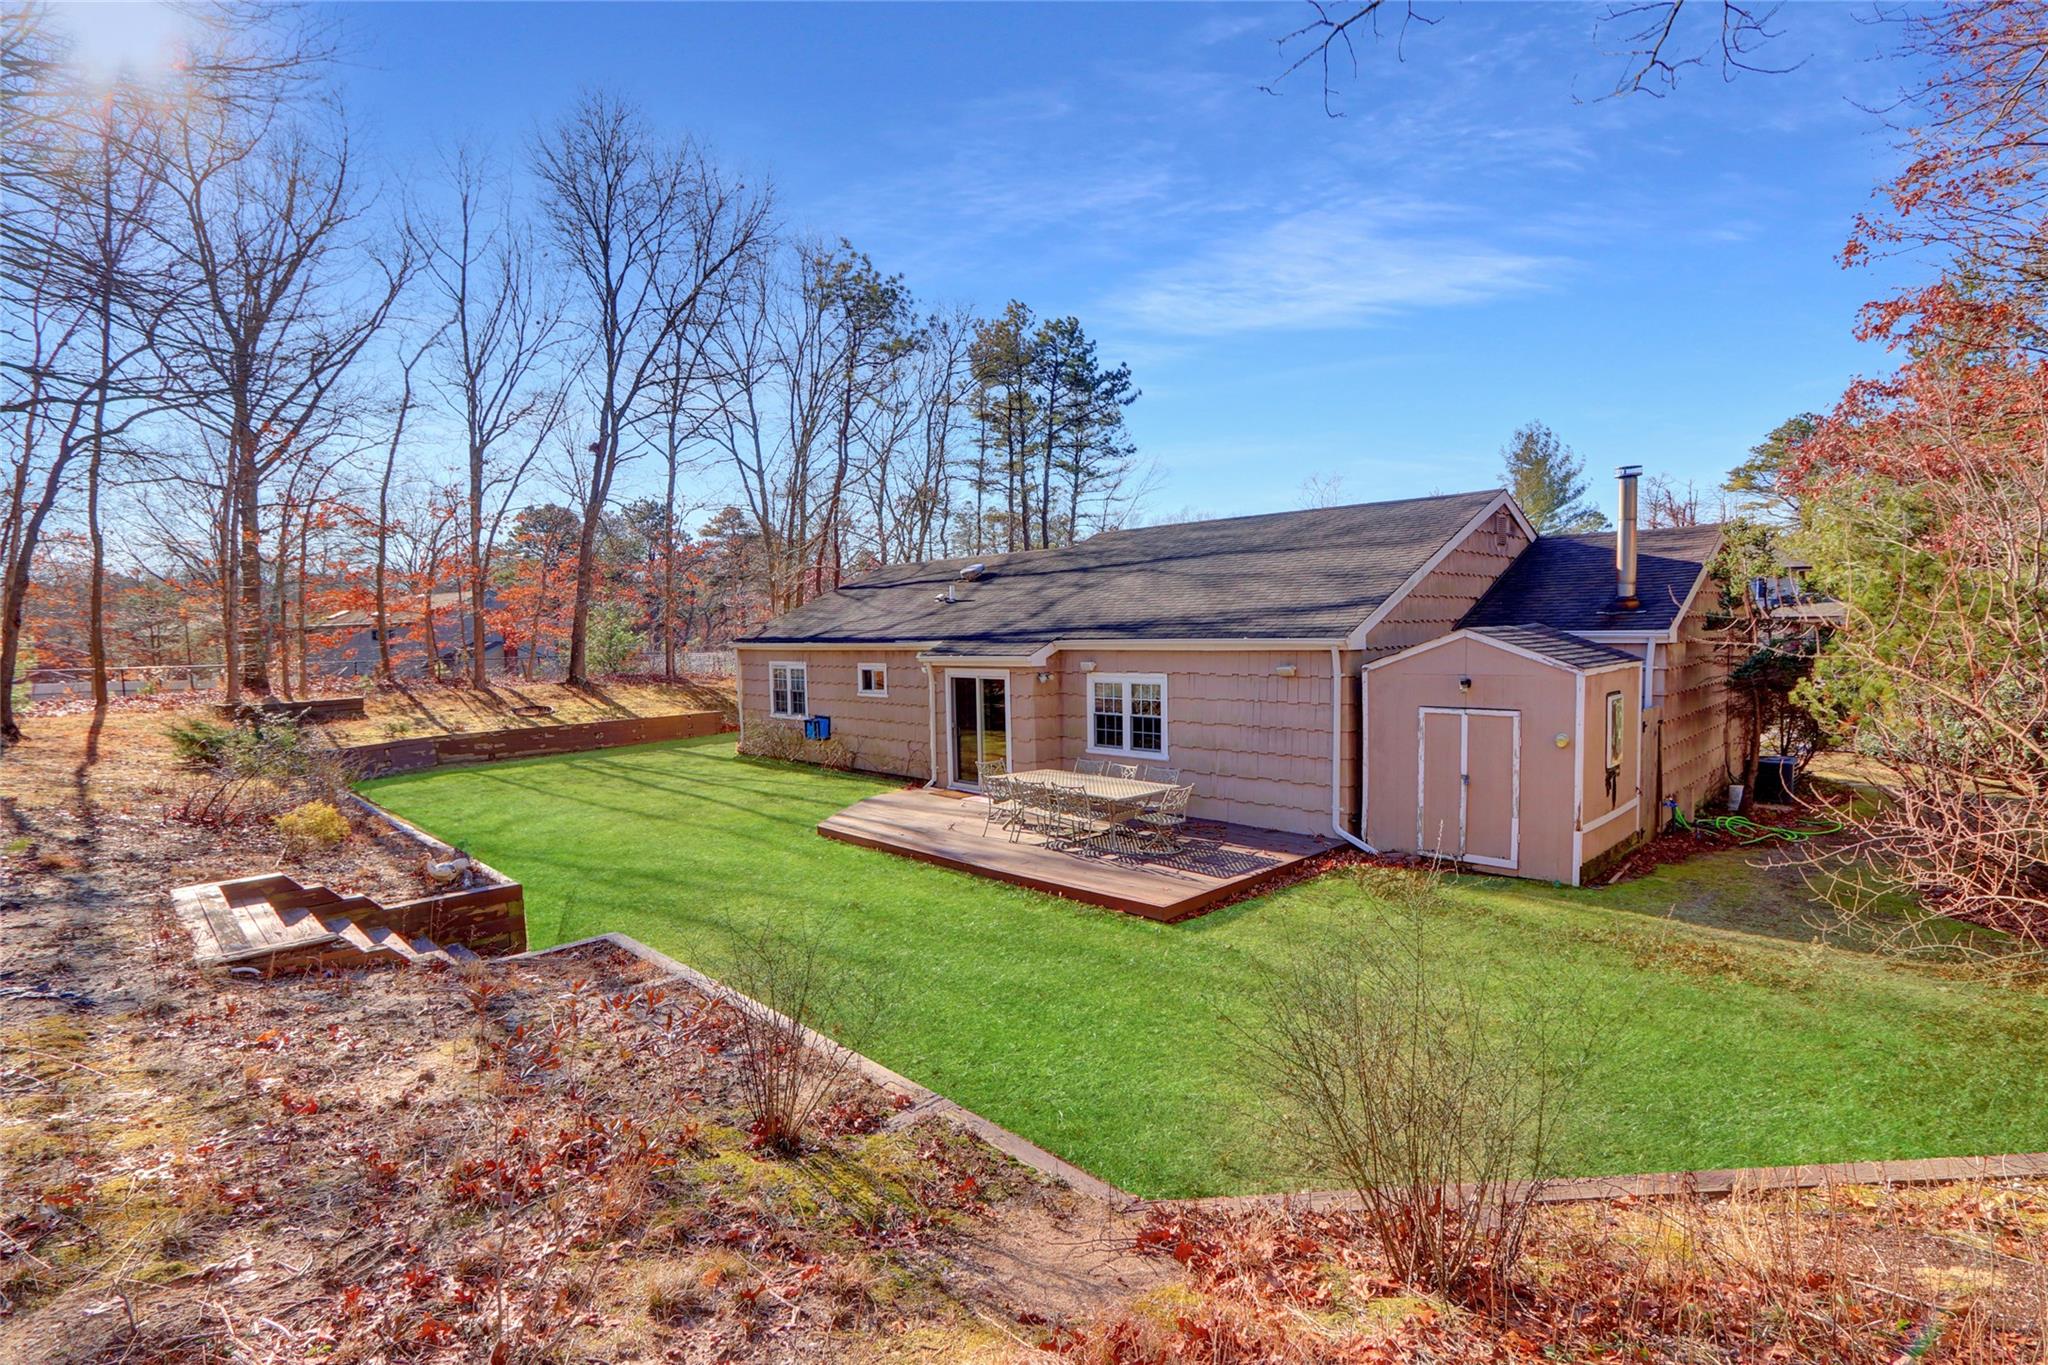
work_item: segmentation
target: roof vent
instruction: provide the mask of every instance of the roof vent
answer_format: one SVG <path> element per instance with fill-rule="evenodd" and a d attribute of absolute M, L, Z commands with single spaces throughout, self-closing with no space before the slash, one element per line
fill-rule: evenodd
<path fill-rule="evenodd" d="M 957 602 L 954 584 L 948 581 L 944 593 L 936 595 L 934 600 L 940 603 L 951 604 Z"/>
<path fill-rule="evenodd" d="M 986 564 L 982 562 L 975 562 L 960 569 L 957 574 L 957 579 L 961 581 L 974 581 L 982 577 L 986 571 Z"/>

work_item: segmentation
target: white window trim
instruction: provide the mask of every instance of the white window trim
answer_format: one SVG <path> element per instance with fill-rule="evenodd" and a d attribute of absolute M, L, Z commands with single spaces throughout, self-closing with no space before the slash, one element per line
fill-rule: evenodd
<path fill-rule="evenodd" d="M 769 664 L 768 689 L 769 710 L 772 717 L 780 719 L 809 719 L 808 703 L 810 695 L 808 683 L 808 665 L 807 661 L 781 660 L 771 660 Z M 777 668 L 789 670 L 802 670 L 804 677 L 804 709 L 796 711 L 780 710 L 776 708 L 773 675 Z"/>
<path fill-rule="evenodd" d="M 1626 748 L 1625 730 L 1626 720 L 1624 694 L 1619 691 L 1610 691 L 1605 695 L 1604 704 L 1606 734 L 1605 751 L 1605 771 L 1618 772 L 1622 765 Z"/>
<path fill-rule="evenodd" d="M 1085 675 L 1088 683 L 1085 693 L 1085 719 L 1086 752 L 1149 761 L 1164 762 L 1170 749 L 1170 703 L 1167 676 L 1163 674 L 1117 674 L 1091 673 Z M 1130 748 L 1131 724 L 1131 688 L 1133 684 L 1159 686 L 1160 692 L 1161 747 L 1157 751 Z M 1095 739 L 1095 710 L 1094 691 L 1096 683 L 1117 683 L 1123 686 L 1123 732 L 1126 743 L 1121 747 L 1100 746 Z"/>
<path fill-rule="evenodd" d="M 889 695 L 887 683 L 888 665 L 878 662 L 861 662 L 856 664 L 856 685 L 857 695 L 865 697 L 885 698 Z M 871 672 L 881 673 L 883 680 L 883 686 L 879 688 L 868 688 L 863 683 L 863 674 Z"/>
<path fill-rule="evenodd" d="M 977 792 L 983 789 L 978 783 L 967 783 L 960 778 L 958 771 L 957 731 L 958 717 L 954 701 L 952 681 L 959 678 L 970 678 L 978 681 L 995 680 L 1004 683 L 1004 752 L 1014 760 L 1014 746 L 1011 674 L 1007 671 L 945 670 L 942 675 L 946 699 L 945 714 L 945 744 L 947 755 L 945 765 L 950 789 Z"/>

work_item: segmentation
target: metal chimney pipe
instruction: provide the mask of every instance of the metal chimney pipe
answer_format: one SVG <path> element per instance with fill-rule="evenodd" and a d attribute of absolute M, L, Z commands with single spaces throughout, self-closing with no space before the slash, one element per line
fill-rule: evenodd
<path fill-rule="evenodd" d="M 1616 542 L 1616 563 L 1619 606 L 1630 611 L 1641 606 L 1637 594 L 1637 576 L 1638 482 L 1641 472 L 1641 466 L 1627 465 L 1616 468 L 1619 485 L 1619 506 Z"/>

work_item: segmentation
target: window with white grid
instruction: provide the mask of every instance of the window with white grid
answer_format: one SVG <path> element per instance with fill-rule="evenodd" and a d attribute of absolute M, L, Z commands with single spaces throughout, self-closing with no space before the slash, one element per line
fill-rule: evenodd
<path fill-rule="evenodd" d="M 1160 758 L 1167 754 L 1167 689 L 1164 675 L 1092 675 L 1090 679 L 1090 723 L 1089 752 Z"/>

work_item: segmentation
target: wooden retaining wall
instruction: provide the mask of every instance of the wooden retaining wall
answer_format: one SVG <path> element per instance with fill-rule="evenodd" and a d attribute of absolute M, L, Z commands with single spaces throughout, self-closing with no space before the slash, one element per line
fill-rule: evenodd
<path fill-rule="evenodd" d="M 333 720 L 362 718 L 366 713 L 365 698 L 359 694 L 289 700 L 273 698 L 258 702 L 220 703 L 216 708 L 218 713 L 229 719 L 287 718 L 301 723 L 318 724 Z"/>
<path fill-rule="evenodd" d="M 516 883 L 485 886 L 386 905 L 367 897 L 368 906 L 351 906 L 341 911 L 363 929 L 389 928 L 409 938 L 425 936 L 440 944 L 459 944 L 485 957 L 523 953 L 527 947 L 522 886 Z"/>
<path fill-rule="evenodd" d="M 571 753 L 656 741 L 703 737 L 719 733 L 727 727 L 724 718 L 717 712 L 696 712 L 662 716 L 565 724 L 415 738 L 352 746 L 341 751 L 365 778 L 424 770 L 444 765 Z"/>

